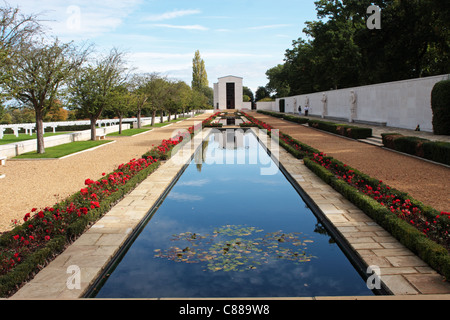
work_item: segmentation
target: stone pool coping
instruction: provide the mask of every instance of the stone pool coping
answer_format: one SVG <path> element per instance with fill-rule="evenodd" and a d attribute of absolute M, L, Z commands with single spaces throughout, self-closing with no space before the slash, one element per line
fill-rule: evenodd
<path fill-rule="evenodd" d="M 271 148 L 270 143 L 265 143 L 268 148 L 294 180 L 306 193 L 352 249 L 368 265 L 376 265 L 380 267 L 382 281 L 395 296 L 376 297 L 335 297 L 285 298 L 291 300 L 319 300 L 334 299 L 338 300 L 393 299 L 428 299 L 439 300 L 450 299 L 450 284 L 443 281 L 442 277 L 370 219 L 361 211 L 319 178 L 304 165 L 302 160 L 298 160 L 282 148 Z M 83 298 L 85 294 L 128 240 L 143 222 L 150 210 L 154 207 L 183 170 L 188 161 L 182 162 L 173 158 L 166 162 L 106 214 L 77 240 L 14 295 L 9 299 L 28 300 L 34 299 L 47 300 L 78 299 Z M 80 271 L 81 284 L 79 288 L 70 288 L 72 271 L 68 271 L 70 266 L 77 266 Z M 252 129 L 263 143 L 270 140 L 262 130 Z M 203 137 L 208 136 L 210 129 L 203 129 Z M 172 300 L 170 299 L 149 299 L 153 300 Z M 192 153 L 186 158 L 191 159 Z"/>

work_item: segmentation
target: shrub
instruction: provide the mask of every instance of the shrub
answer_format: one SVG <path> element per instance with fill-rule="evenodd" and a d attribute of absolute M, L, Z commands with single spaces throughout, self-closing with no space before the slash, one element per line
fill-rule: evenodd
<path fill-rule="evenodd" d="M 391 149 L 424 158 L 430 160 L 448 165 L 450 165 L 450 142 L 430 141 L 426 139 L 415 137 L 406 137 L 400 134 L 394 133 L 388 133 L 386 134 L 382 134 L 383 142 L 384 146 Z"/>
<path fill-rule="evenodd" d="M 279 118 L 283 118 L 283 114 L 278 112 L 269 111 L 265 110 L 259 110 L 256 112 L 263 114 Z"/>
<path fill-rule="evenodd" d="M 365 128 L 343 124 L 338 124 L 331 122 L 324 121 L 318 120 L 309 120 L 308 123 L 311 127 L 321 130 L 340 135 L 350 138 L 355 139 L 364 139 L 372 136 L 372 128 Z"/>
<path fill-rule="evenodd" d="M 354 204 L 408 248 L 429 264 L 433 268 L 450 280 L 450 255 L 448 251 L 449 241 L 448 235 L 449 221 L 448 213 L 442 213 L 441 217 L 437 211 L 429 207 L 424 206 L 418 201 L 408 198 L 408 195 L 388 187 L 381 182 L 367 176 L 349 167 L 330 157 L 326 157 L 322 154 L 315 154 L 313 158 L 304 158 L 304 164 L 325 182 L 329 184 L 337 191 Z M 360 187 L 354 187 L 359 181 Z"/>
<path fill-rule="evenodd" d="M 401 135 L 397 133 L 381 133 L 382 137 L 383 145 L 388 148 L 393 149 L 395 149 L 395 140 L 400 137 L 401 137 Z"/>
<path fill-rule="evenodd" d="M 24 282 L 37 272 L 50 260 L 63 251 L 66 245 L 70 243 L 85 231 L 89 224 L 95 222 L 115 204 L 159 167 L 161 159 L 147 154 L 140 159 L 132 159 L 127 163 L 119 165 L 115 171 L 109 174 L 103 173 L 104 177 L 96 181 L 87 178 L 85 182 L 86 187 L 63 201 L 39 211 L 35 208 L 25 215 L 23 224 L 18 225 L 10 231 L 0 235 L 0 297 L 5 297 L 10 295 Z M 152 149 L 150 153 L 154 151 L 163 158 L 169 157 L 173 148 L 187 140 L 187 136 L 192 135 L 207 122 L 214 118 L 217 114 L 207 119 L 203 123 L 189 128 L 188 133 L 180 134 L 175 138 L 163 141 L 161 145 Z"/>
<path fill-rule="evenodd" d="M 416 137 L 408 136 L 401 136 L 396 139 L 395 140 L 395 149 L 401 152 L 422 157 L 424 153 L 423 150 L 422 146 L 424 142 L 428 141 L 428 140 Z"/>
<path fill-rule="evenodd" d="M 434 87 L 432 91 L 431 102 L 432 100 L 433 121 L 432 119 L 434 133 L 437 135 L 450 135 L 450 80 L 446 80 L 437 83 Z"/>
<path fill-rule="evenodd" d="M 450 212 L 439 212 L 434 209 L 424 205 L 407 194 L 391 188 L 382 182 L 356 170 L 331 157 L 319 152 L 315 152 L 307 156 L 296 143 L 300 144 L 306 148 L 307 146 L 280 132 L 280 145 L 284 147 L 297 158 L 303 158 L 306 166 L 318 176 L 358 207 L 380 225 L 447 279 L 450 279 L 450 237 L 449 233 L 450 221 Z M 256 119 L 249 117 L 250 121 L 255 121 L 260 128 L 266 128 L 270 134 L 272 127 Z M 310 150 L 315 150 L 309 146 Z"/>
<path fill-rule="evenodd" d="M 441 163 L 445 164 L 450 165 L 450 143 L 444 142 L 426 142 L 423 144 L 424 156 L 425 158 Z"/>
<path fill-rule="evenodd" d="M 309 119 L 307 118 L 285 114 L 282 118 L 288 121 L 294 122 L 302 124 L 305 124 L 309 122 Z"/>

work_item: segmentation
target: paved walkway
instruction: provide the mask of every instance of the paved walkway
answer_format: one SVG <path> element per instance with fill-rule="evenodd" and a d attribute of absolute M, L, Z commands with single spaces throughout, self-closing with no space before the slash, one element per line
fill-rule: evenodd
<path fill-rule="evenodd" d="M 299 185 L 319 208 L 326 218 L 344 239 L 344 240 L 363 261 L 366 266 L 375 266 L 379 268 L 381 280 L 395 296 L 409 296 L 409 298 L 418 298 L 417 295 L 442 294 L 438 299 L 450 299 L 450 283 L 443 281 L 443 277 L 437 273 L 413 253 L 399 242 L 358 208 L 313 173 L 304 165 L 302 160 L 298 160 L 285 150 L 280 149 L 278 160 Z"/>
<path fill-rule="evenodd" d="M 450 167 L 432 163 L 421 159 L 398 153 L 393 151 L 335 135 L 319 130 L 281 119 L 254 112 L 249 112 L 252 116 L 265 122 L 296 139 L 321 151 L 374 178 L 380 179 L 388 185 L 401 191 L 406 192 L 416 199 L 440 211 L 450 211 Z M 380 131 L 390 129 L 376 128 Z"/>
<path fill-rule="evenodd" d="M 450 299 L 450 283 L 442 281 L 442 277 L 400 244 L 385 231 L 305 167 L 302 161 L 295 158 L 284 150 L 280 150 L 279 161 L 320 209 L 367 265 L 376 265 L 380 267 L 382 280 L 395 295 L 392 299 Z M 80 297 L 96 277 L 137 227 L 143 218 L 181 169 L 182 163 L 170 160 L 162 166 L 80 238 L 61 255 L 20 290 L 12 299 L 71 299 Z M 72 288 L 67 281 L 71 275 L 67 273 L 69 266 L 75 266 L 80 269 L 81 288 Z M 378 299 L 373 297 L 333 297 L 332 299 Z M 305 299 L 330 299 L 326 297 L 311 297 Z"/>
<path fill-rule="evenodd" d="M 415 136 L 421 138 L 427 139 L 433 141 L 437 141 L 450 142 L 450 136 L 442 135 L 436 135 L 431 132 L 421 131 L 416 131 L 407 129 L 391 127 L 383 126 L 379 126 L 367 124 L 359 123 L 351 123 L 340 120 L 324 119 L 320 117 L 314 116 L 310 116 L 305 118 L 316 120 L 321 120 L 329 122 L 340 123 L 345 123 L 350 125 L 354 125 L 360 127 L 371 128 L 373 132 L 373 137 L 381 137 L 381 133 L 398 133 L 407 136 Z"/>
<path fill-rule="evenodd" d="M 186 129 L 193 125 L 195 121 L 200 122 L 211 115 L 210 113 L 191 118 L 160 128 L 156 128 L 146 133 L 131 137 L 109 137 L 105 138 L 115 142 L 94 150 L 91 150 L 62 159 L 48 160 L 24 160 L 18 161 L 8 160 L 5 166 L 1 167 L 1 172 L 6 174 L 6 178 L 0 180 L 0 232 L 10 230 L 12 219 L 22 220 L 25 214 L 33 208 L 43 208 L 47 206 L 51 206 L 84 188 L 84 181 L 88 178 L 94 180 L 100 179 L 103 173 L 113 172 L 120 164 L 125 163 L 134 158 L 138 159 L 154 145 L 159 145 L 163 139 L 169 139 L 174 132 L 182 128 Z"/>

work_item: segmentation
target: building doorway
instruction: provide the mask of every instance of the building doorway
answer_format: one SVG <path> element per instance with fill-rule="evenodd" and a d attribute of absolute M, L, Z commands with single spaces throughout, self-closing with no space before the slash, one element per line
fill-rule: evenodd
<path fill-rule="evenodd" d="M 235 109 L 236 104 L 235 97 L 236 97 L 235 92 L 235 83 L 227 83 L 226 86 L 226 95 L 227 105 L 227 109 Z"/>

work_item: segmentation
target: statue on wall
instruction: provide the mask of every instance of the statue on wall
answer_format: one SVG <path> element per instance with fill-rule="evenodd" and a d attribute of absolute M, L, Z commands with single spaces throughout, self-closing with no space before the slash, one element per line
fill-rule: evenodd
<path fill-rule="evenodd" d="M 305 116 L 309 116 L 308 115 L 310 108 L 310 101 L 308 96 L 306 96 L 305 101 Z"/>
<path fill-rule="evenodd" d="M 328 115 L 328 102 L 327 104 L 328 99 L 326 94 L 324 92 L 321 100 L 323 104 L 323 108 L 322 117 L 323 118 Z"/>
<path fill-rule="evenodd" d="M 357 118 L 357 96 L 354 90 L 351 90 L 351 94 L 350 101 L 351 105 L 350 112 L 350 117 L 349 121 L 352 122 Z"/>

